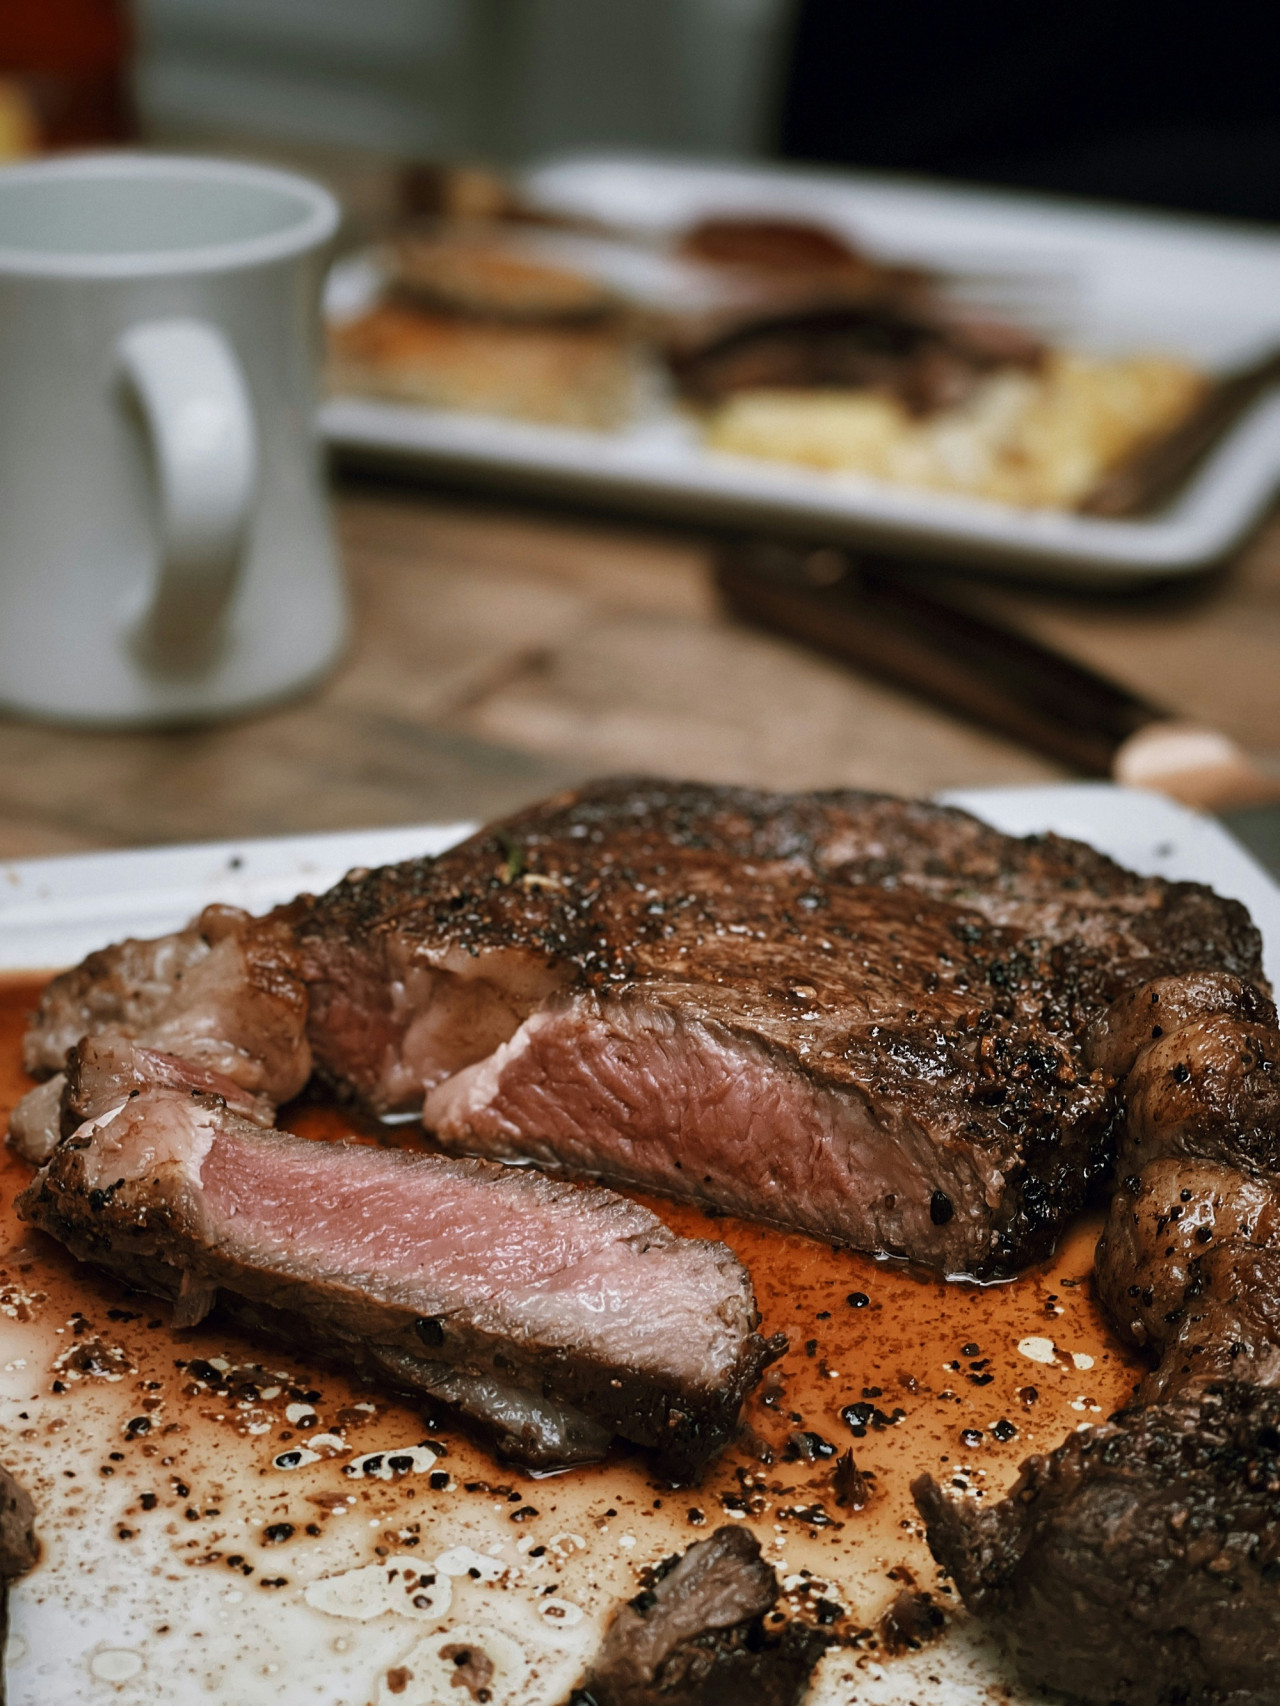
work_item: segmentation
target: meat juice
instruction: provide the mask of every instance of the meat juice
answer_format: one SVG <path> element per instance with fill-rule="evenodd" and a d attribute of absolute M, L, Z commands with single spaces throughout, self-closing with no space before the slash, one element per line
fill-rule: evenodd
<path fill-rule="evenodd" d="M 1001 1496 L 1023 1458 L 1121 1407 L 1142 1370 L 1105 1327 L 1089 1280 L 1097 1223 L 1080 1221 L 1050 1262 L 998 1287 L 946 1282 L 802 1238 L 654 1198 L 648 1204 L 678 1233 L 726 1241 L 751 1271 L 766 1333 L 785 1331 L 791 1348 L 745 1405 L 743 1435 L 691 1490 L 662 1485 L 634 1452 L 582 1471 L 535 1479 L 496 1461 L 449 1420 L 210 1320 L 175 1332 L 167 1305 L 125 1291 L 15 1220 L 11 1204 L 31 1173 L 7 1148 L 0 1152 L 0 1403 L 7 1465 L 36 1497 L 44 1560 L 14 1594 L 10 1697 L 142 1700 L 194 1698 L 420 1703 L 455 1698 L 446 1630 L 487 1648 L 492 1703 L 563 1699 L 615 1602 L 636 1592 L 641 1570 L 730 1520 L 750 1524 L 784 1584 L 788 1606 L 843 1637 L 816 1675 L 814 1700 L 848 1700 L 889 1658 L 884 1612 L 905 1588 L 926 1593 L 951 1618 L 955 1598 L 933 1568 L 908 1485 L 923 1470 L 984 1500 Z M 306 1101 L 283 1111 L 281 1123 L 308 1137 L 427 1145 L 419 1127 L 363 1121 L 332 1105 Z M 0 980 L 0 1116 L 30 1087 L 19 1065 L 21 1035 L 42 979 Z M 447 1575 L 448 1616 L 441 1616 L 438 1579 L 404 1601 L 385 1582 Z M 94 1620 L 110 1604 L 109 1634 Z"/>

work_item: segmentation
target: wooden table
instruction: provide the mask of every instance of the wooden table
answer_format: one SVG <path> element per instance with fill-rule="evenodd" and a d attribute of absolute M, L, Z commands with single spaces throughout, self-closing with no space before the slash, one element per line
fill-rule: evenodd
<path fill-rule="evenodd" d="M 249 836 L 493 815 L 591 773 L 643 770 L 787 788 L 848 784 L 903 792 L 1056 779 L 1066 773 L 1031 753 L 888 687 L 723 617 L 710 582 L 711 541 L 687 533 L 351 477 L 336 486 L 336 519 L 353 587 L 353 639 L 345 660 L 322 689 L 265 716 L 193 731 L 95 734 L 0 721 L 0 857 L 189 839 Z M 1218 725 L 1257 751 L 1280 760 L 1280 520 L 1274 520 L 1232 568 L 1184 589 L 1110 598 L 989 590 L 991 606 L 1170 705 Z"/>

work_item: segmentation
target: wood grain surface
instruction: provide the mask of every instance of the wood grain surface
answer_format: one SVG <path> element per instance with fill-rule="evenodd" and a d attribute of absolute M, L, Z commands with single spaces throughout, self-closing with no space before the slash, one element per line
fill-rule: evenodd
<path fill-rule="evenodd" d="M 354 594 L 353 638 L 346 658 L 321 690 L 263 716 L 199 729 L 154 733 L 88 733 L 0 720 L 0 857 L 122 845 L 489 816 L 592 773 L 644 770 L 785 788 L 848 784 L 903 792 L 1060 779 L 1069 773 L 1014 744 L 789 643 L 730 621 L 720 612 L 709 574 L 714 540 L 628 522 L 444 493 L 419 485 L 347 476 L 335 486 L 335 515 Z M 1280 762 L 1280 518 L 1273 519 L 1236 563 L 1191 585 L 1122 596 L 983 588 L 989 608 L 1185 714 L 1216 724 L 1270 762 Z"/>

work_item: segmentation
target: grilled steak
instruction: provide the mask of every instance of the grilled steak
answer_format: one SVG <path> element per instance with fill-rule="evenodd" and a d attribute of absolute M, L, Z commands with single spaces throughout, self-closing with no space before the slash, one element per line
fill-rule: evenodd
<path fill-rule="evenodd" d="M 1047 1250 L 1061 1221 L 1079 1206 L 1103 1150 L 1111 1089 L 1081 1061 L 1077 1035 L 1110 996 L 1145 977 L 1208 963 L 1257 975 L 1258 940 L 1241 908 L 1194 887 L 1135 878 L 1088 849 L 1052 838 L 1015 842 L 960 812 L 857 794 L 781 797 L 724 789 L 618 782 L 548 802 L 432 861 L 356 875 L 294 915 L 311 997 L 311 1045 L 324 1070 L 378 1107 L 418 1105 L 446 1148 L 555 1166 L 690 1198 L 873 1251 L 907 1256 L 953 1273 L 1005 1274 Z"/>
<path fill-rule="evenodd" d="M 950 1571 L 964 1599 L 1004 1639 L 1024 1680 L 1109 1706 L 1268 1706 L 1275 1700 L 1280 1648 L 1280 1392 L 1230 1383 L 1124 1413 L 1107 1425 L 1074 1433 L 1051 1455 L 1029 1458 L 1008 1498 L 989 1508 L 952 1499 L 927 1476 L 914 1487 L 935 1557 Z"/>
<path fill-rule="evenodd" d="M 1090 849 L 1053 837 L 1012 840 L 959 811 L 851 792 L 786 797 L 685 784 L 615 781 L 557 797 L 437 858 L 350 876 L 323 898 L 301 900 L 262 923 L 263 945 L 240 918 L 221 927 L 239 960 L 307 993 L 307 1039 L 317 1069 L 334 1087 L 382 1111 L 418 1109 L 452 1151 L 523 1159 L 695 1200 L 864 1249 L 911 1258 L 948 1272 L 998 1277 L 1045 1253 L 1105 1157 L 1111 1081 L 1082 1057 L 1080 1036 L 1111 999 L 1145 979 L 1210 968 L 1257 981 L 1260 942 L 1243 909 L 1201 887 L 1132 876 Z M 111 967 L 100 955 L 52 986 L 31 1037 L 30 1059 L 52 1070 L 77 1023 L 120 1030 L 119 1001 L 94 994 Z M 140 1042 L 183 1055 L 163 1004 L 129 1021 Z M 243 1034 L 224 981 L 218 981 L 215 1035 Z M 184 993 L 178 1021 L 190 1032 L 197 1010 Z"/>
<path fill-rule="evenodd" d="M 795 1706 L 807 1692 L 809 1674 L 828 1643 L 827 1637 L 795 1621 L 767 1634 L 762 1620 L 778 1600 L 779 1586 L 773 1569 L 760 1558 L 759 1542 L 747 1529 L 727 1525 L 658 1568 L 653 1585 L 617 1611 L 594 1662 L 572 1696 L 570 1706 L 762 1706 Z"/>
<path fill-rule="evenodd" d="M 34 1508 L 30 1496 L 5 1469 L 0 1468 L 0 1580 L 7 1581 L 31 1569 L 39 1555 L 34 1532 Z"/>
<path fill-rule="evenodd" d="M 138 1092 L 64 1140 L 19 1202 L 19 1214 L 125 1282 L 175 1299 L 180 1324 L 198 1321 L 220 1296 L 236 1319 L 339 1359 L 406 1390 L 437 1394 L 489 1423 L 508 1453 L 541 1468 L 600 1456 L 615 1432 L 652 1450 L 667 1473 L 686 1478 L 731 1435 L 744 1393 L 786 1344 L 759 1338 L 749 1277 L 725 1245 L 676 1237 L 647 1210 L 599 1188 L 582 1188 L 482 1162 L 307 1140 L 263 1128 L 227 1110 L 221 1099 L 168 1087 Z"/>

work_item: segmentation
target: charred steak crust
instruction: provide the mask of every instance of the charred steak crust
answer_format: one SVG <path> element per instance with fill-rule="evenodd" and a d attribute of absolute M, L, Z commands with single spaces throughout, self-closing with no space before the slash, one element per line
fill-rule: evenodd
<path fill-rule="evenodd" d="M 1259 1706 L 1275 1700 L 1280 1651 L 1280 1392 L 1224 1382 L 1172 1401 L 1124 1412 L 1107 1425 L 1074 1433 L 1051 1454 L 1029 1458 L 1007 1500 L 982 1510 L 952 1499 L 928 1476 L 913 1487 L 934 1556 L 953 1576 L 966 1602 L 1006 1640 L 1025 1679 L 1109 1706 L 1182 1706 L 1188 1702 Z"/>
<path fill-rule="evenodd" d="M 618 1610 L 585 1677 L 570 1696 L 570 1706 L 735 1706 L 797 1706 L 807 1691 L 810 1672 L 831 1640 L 826 1634 L 793 1620 L 768 1633 L 762 1620 L 778 1600 L 779 1588 L 774 1571 L 760 1556 L 759 1542 L 747 1529 L 727 1525 L 654 1570 L 652 1585 Z"/>
<path fill-rule="evenodd" d="M 126 1283 L 174 1300 L 184 1324 L 199 1320 L 222 1295 L 228 1314 L 295 1345 L 300 1344 L 408 1392 L 433 1391 L 441 1378 L 457 1373 L 494 1380 L 589 1417 L 599 1434 L 597 1457 L 613 1432 L 654 1451 L 660 1467 L 676 1480 L 690 1479 L 735 1430 L 743 1397 L 787 1344 L 755 1333 L 754 1300 L 745 1271 L 724 1245 L 678 1238 L 650 1212 L 599 1187 L 580 1187 L 476 1160 L 317 1143 L 262 1128 L 229 1112 L 220 1098 L 168 1090 L 145 1092 L 65 1140 L 17 1203 L 19 1215 Z M 342 1199 L 334 1213 L 353 1214 L 351 1189 L 420 1193 L 425 1201 L 436 1183 L 480 1204 L 482 1217 L 520 1239 L 520 1217 L 537 1216 L 527 1237 L 546 1247 L 509 1307 L 501 1284 L 473 1303 L 460 1300 L 448 1252 L 441 1278 L 424 1255 L 420 1277 L 393 1262 L 391 1270 L 325 1271 L 322 1246 L 254 1244 L 253 1204 L 213 1207 L 209 1176 L 246 1160 L 261 1174 L 260 1189 L 291 1190 L 285 1166 L 320 1198 L 330 1182 L 318 1168 L 340 1171 Z M 598 1331 L 590 1336 L 540 1303 L 561 1265 L 618 1245 L 625 1257 L 624 1272 L 606 1264 L 598 1304 L 623 1322 L 645 1308 L 644 1294 L 628 1299 L 608 1288 L 665 1285 L 674 1288 L 675 1324 L 702 1333 L 706 1348 L 645 1346 L 639 1360 L 629 1360 L 624 1342 L 615 1357 Z M 426 1315 L 424 1293 L 441 1294 L 446 1306 Z M 672 1292 L 653 1291 L 653 1306 L 671 1308 Z M 367 1234 L 356 1244 L 355 1261 L 367 1249 Z M 714 1310 L 705 1324 L 689 1312 Z"/>

